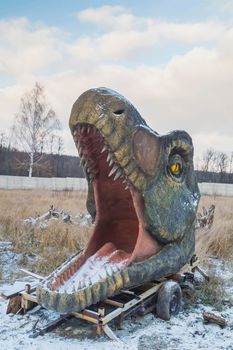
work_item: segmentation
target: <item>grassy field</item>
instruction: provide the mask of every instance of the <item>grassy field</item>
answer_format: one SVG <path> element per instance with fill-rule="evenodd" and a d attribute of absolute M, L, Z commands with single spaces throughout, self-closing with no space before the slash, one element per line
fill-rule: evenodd
<path fill-rule="evenodd" d="M 22 224 L 22 220 L 31 217 L 36 217 L 48 211 L 51 205 L 61 209 L 73 215 L 76 215 L 81 212 L 85 212 L 85 206 L 86 194 L 82 192 L 78 192 L 74 191 L 70 192 L 66 191 L 62 192 L 32 190 L 0 190 L 0 240 L 12 241 L 16 252 L 25 253 L 22 263 L 27 266 L 28 257 L 36 255 L 39 257 L 32 268 L 36 271 L 42 273 L 48 273 L 65 260 L 69 256 L 84 247 L 89 236 L 90 227 L 80 227 L 76 225 L 68 224 L 53 220 L 47 229 L 41 229 L 39 226 L 33 229 Z"/>
<path fill-rule="evenodd" d="M 28 228 L 20 221 L 31 216 L 35 217 L 48 211 L 51 205 L 57 208 L 63 209 L 73 215 L 86 211 L 85 204 L 86 194 L 83 192 L 59 192 L 32 190 L 0 190 L 0 240 L 12 241 L 16 252 L 25 253 L 25 265 L 27 265 L 28 256 L 32 255 L 40 257 L 36 261 L 33 267 L 34 270 L 41 273 L 48 273 L 65 260 L 70 255 L 84 247 L 90 234 L 91 228 L 57 222 L 55 221 L 45 230 L 38 227 L 35 229 Z M 196 247 L 197 253 L 201 258 L 210 255 L 233 261 L 233 198 L 213 197 L 202 197 L 200 204 L 200 209 L 203 205 L 208 207 L 214 203 L 216 207 L 214 223 L 210 230 L 200 229 L 196 231 L 197 241 Z"/>
<path fill-rule="evenodd" d="M 202 257 L 209 256 L 213 256 L 218 258 L 222 258 L 229 261 L 233 262 L 233 197 L 215 197 L 207 196 L 201 198 L 199 209 L 200 211 L 202 206 L 208 207 L 212 204 L 214 204 L 216 208 L 215 209 L 214 221 L 212 227 L 209 229 L 201 229 L 197 230 L 196 235 L 196 248 L 198 256 Z"/>

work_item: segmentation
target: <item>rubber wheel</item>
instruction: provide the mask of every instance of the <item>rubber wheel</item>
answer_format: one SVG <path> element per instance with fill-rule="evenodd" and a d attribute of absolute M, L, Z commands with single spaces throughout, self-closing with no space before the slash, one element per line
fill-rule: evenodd
<path fill-rule="evenodd" d="M 168 281 L 163 283 L 158 292 L 156 306 L 156 313 L 158 317 L 164 320 L 169 320 L 172 314 L 173 315 L 177 315 L 179 312 L 181 308 L 182 296 L 182 292 L 180 287 L 178 283 L 173 281 Z"/>

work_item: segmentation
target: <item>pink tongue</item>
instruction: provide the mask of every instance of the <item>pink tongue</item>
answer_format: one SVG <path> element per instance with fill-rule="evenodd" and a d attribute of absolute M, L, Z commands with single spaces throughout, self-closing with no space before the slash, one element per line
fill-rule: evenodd
<path fill-rule="evenodd" d="M 124 261 L 126 265 L 131 255 L 131 254 L 125 252 L 125 251 L 117 249 L 115 245 L 111 242 L 109 242 L 105 244 L 93 255 L 94 259 L 96 259 L 104 257 L 108 258 L 107 261 L 107 262 L 112 264 L 122 262 Z"/>

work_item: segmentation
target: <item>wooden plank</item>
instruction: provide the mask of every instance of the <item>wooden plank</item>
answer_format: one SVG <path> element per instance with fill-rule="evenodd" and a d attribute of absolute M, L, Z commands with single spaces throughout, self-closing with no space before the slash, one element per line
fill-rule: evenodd
<path fill-rule="evenodd" d="M 65 314 L 54 320 L 48 323 L 44 327 L 38 328 L 36 328 L 37 322 L 35 325 L 30 336 L 32 338 L 34 338 L 40 335 L 43 335 L 56 327 L 60 325 L 71 317 L 69 314 Z"/>
<path fill-rule="evenodd" d="M 207 312 L 203 312 L 203 318 L 205 322 L 209 323 L 213 323 L 217 324 L 222 327 L 224 327 L 228 324 L 227 323 L 226 319 L 213 313 Z"/>
<path fill-rule="evenodd" d="M 84 309 L 82 312 L 85 316 L 92 317 L 96 319 L 99 319 L 101 317 L 100 313 L 97 312 L 89 309 Z"/>
<path fill-rule="evenodd" d="M 21 293 L 21 294 L 24 299 L 38 304 L 37 299 L 35 295 L 29 294 L 25 292 Z"/>
<path fill-rule="evenodd" d="M 139 295 L 135 298 L 126 303 L 123 308 L 118 308 L 115 310 L 114 310 L 104 317 L 102 319 L 103 325 L 107 324 L 109 322 L 120 315 L 121 314 L 126 311 L 138 304 L 144 299 L 156 293 L 161 286 L 161 283 L 155 285 L 151 288 Z"/>
<path fill-rule="evenodd" d="M 103 302 L 103 303 L 118 307 L 123 308 L 125 304 L 108 298 L 109 299 L 105 299 Z"/>
<path fill-rule="evenodd" d="M 24 273 L 29 275 L 39 280 L 43 280 L 45 277 L 42 276 L 27 270 L 23 268 L 20 268 L 20 271 L 24 272 Z"/>
<path fill-rule="evenodd" d="M 97 320 L 97 319 L 90 316 L 88 316 L 82 313 L 75 312 L 71 312 L 70 314 L 75 317 L 81 319 L 85 320 L 98 325 L 99 324 L 99 320 Z"/>
<path fill-rule="evenodd" d="M 105 333 L 110 339 L 115 341 L 122 342 L 120 339 L 120 337 L 119 339 L 107 324 L 102 327 L 102 328 Z"/>
<path fill-rule="evenodd" d="M 7 300 L 22 294 L 25 290 L 26 289 L 21 289 L 12 293 L 7 294 L 1 293 L 0 296 L 2 298 L 5 300 Z M 31 288 L 31 292 L 35 292 L 36 288 L 38 284 L 33 284 Z"/>

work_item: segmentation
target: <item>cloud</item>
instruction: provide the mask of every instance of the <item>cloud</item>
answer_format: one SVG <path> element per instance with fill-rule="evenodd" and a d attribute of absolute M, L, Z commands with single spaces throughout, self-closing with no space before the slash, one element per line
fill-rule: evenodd
<path fill-rule="evenodd" d="M 79 20 L 101 26 L 103 32 L 93 35 L 82 36 L 66 43 L 66 34 L 57 28 L 34 24 L 24 18 L 5 21 L 0 21 L 0 70 L 16 79 L 18 83 L 0 88 L 1 122 L 0 129 L 8 128 L 12 123 L 14 115 L 18 109 L 20 97 L 38 80 L 44 85 L 46 97 L 62 121 L 64 129 L 66 152 L 74 152 L 70 135 L 67 130 L 70 111 L 75 99 L 84 91 L 92 87 L 106 86 L 118 91 L 127 97 L 138 109 L 149 125 L 159 132 L 165 133 L 173 129 L 186 129 L 193 137 L 198 154 L 206 149 L 208 145 L 216 149 L 229 151 L 233 144 L 233 120 L 232 116 L 233 104 L 232 94 L 233 88 L 233 28 L 224 27 L 222 24 L 210 22 L 196 23 L 182 23 L 158 22 L 154 19 L 134 16 L 130 11 L 118 6 L 106 6 L 96 9 L 88 9 L 79 13 Z M 168 61 L 162 65 L 154 65 L 146 62 L 135 65 L 135 58 L 143 50 L 147 49 L 148 55 L 153 54 L 157 44 L 162 43 L 166 46 L 177 41 L 188 44 L 186 53 L 178 55 L 174 53 Z"/>
<path fill-rule="evenodd" d="M 24 18 L 15 18 L 17 19 L 4 20 L 0 20 L 0 72 L 10 75 L 16 78 L 29 75 L 36 71 L 48 67 L 55 62 L 59 61 L 61 55 L 58 49 L 58 43 L 61 33 L 58 29 L 51 27 L 47 27 L 43 25 L 35 24 L 30 23 L 28 19 Z"/>
<path fill-rule="evenodd" d="M 231 0 L 222 0 L 220 4 L 218 2 L 218 5 L 220 5 L 220 8 L 222 12 L 225 12 L 229 14 L 229 13 L 232 14 L 233 12 L 233 1 Z"/>
<path fill-rule="evenodd" d="M 147 18 L 139 17 L 134 16 L 129 9 L 122 6 L 112 6 L 106 5 L 101 7 L 93 8 L 89 8 L 81 11 L 76 14 L 76 16 L 80 22 L 87 22 L 109 30 L 119 30 L 123 31 L 132 29 L 133 28 L 142 28 L 146 25 L 151 24 L 151 19 Z"/>
<path fill-rule="evenodd" d="M 98 27 L 102 28 L 102 33 L 97 36 L 91 35 L 80 38 L 75 42 L 68 45 L 68 50 L 74 61 L 79 60 L 82 62 L 102 62 L 106 60 L 111 60 L 116 61 L 128 59 L 132 59 L 136 55 L 140 55 L 143 50 L 155 47 L 159 42 L 169 42 L 173 41 L 188 44 L 212 42 L 218 40 L 222 35 L 225 29 L 221 23 L 211 22 L 183 23 L 178 23 L 159 21 L 155 18 L 134 16 L 128 9 L 121 6 L 104 6 L 96 8 L 89 8 L 79 12 L 77 15 L 78 20 L 82 22 L 91 23 Z"/>

